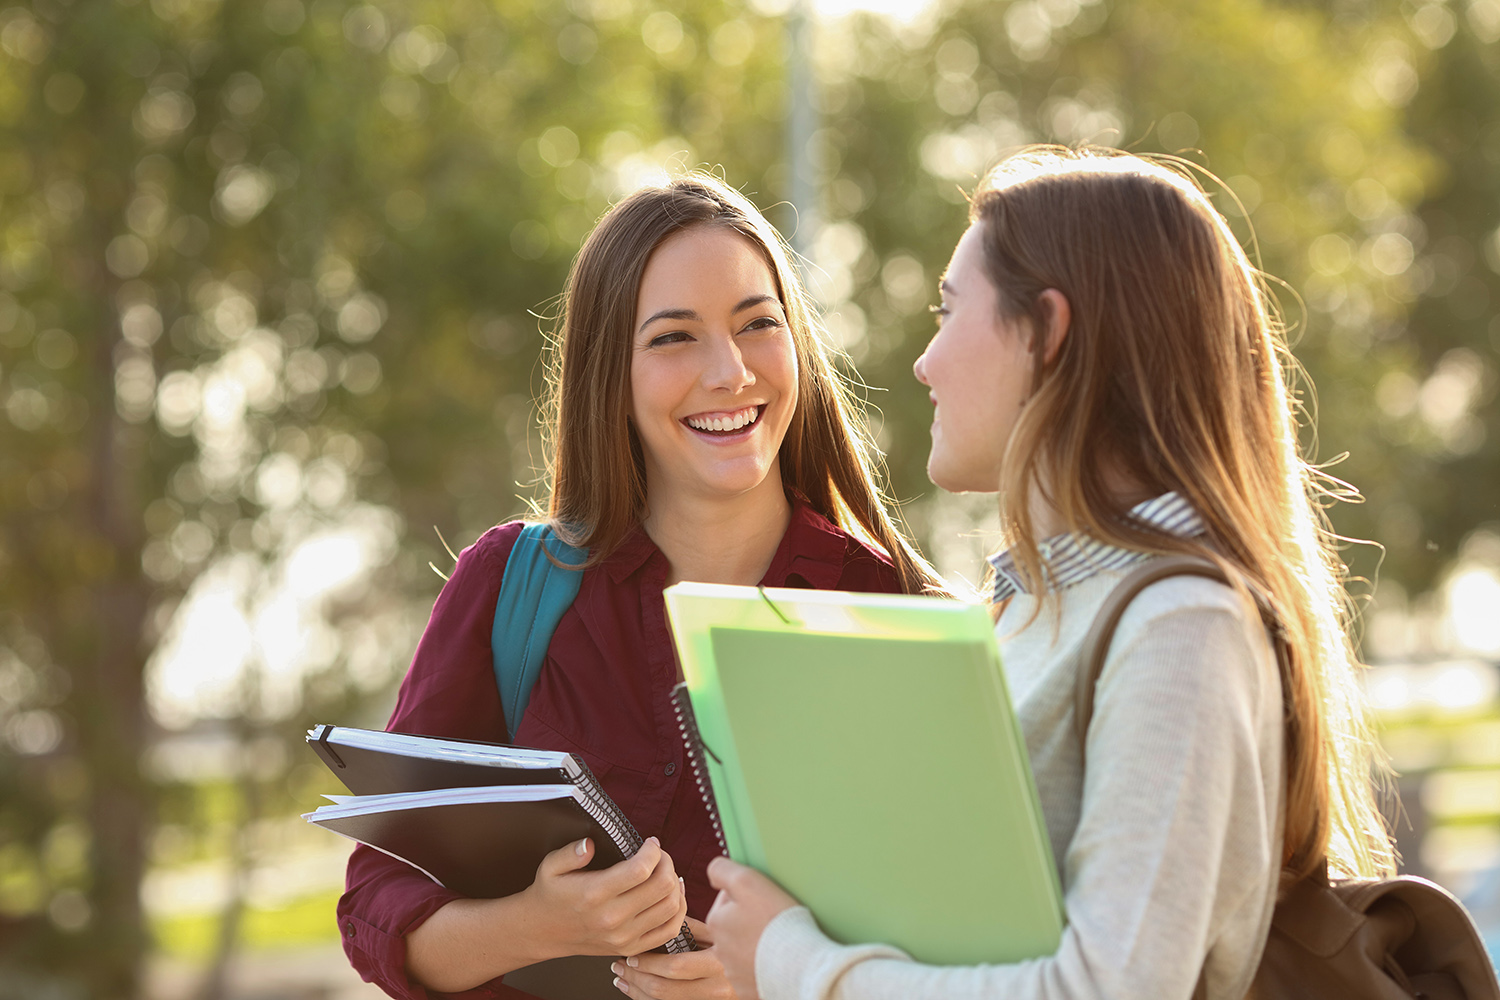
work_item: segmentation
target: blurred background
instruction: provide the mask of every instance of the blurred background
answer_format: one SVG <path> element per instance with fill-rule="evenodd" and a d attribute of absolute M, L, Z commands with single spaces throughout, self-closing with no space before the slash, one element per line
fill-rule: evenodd
<path fill-rule="evenodd" d="M 1363 652 L 1401 798 L 1392 804 L 1406 869 L 1434 878 L 1468 898 L 1489 935 L 1500 942 L 1500 411 L 1500 0 L 744 0 L 29 0 L 0 0 L 0 1000 L 372 998 L 344 964 L 332 916 L 346 848 L 298 818 L 339 785 L 300 744 L 316 721 L 380 727 L 453 552 L 538 495 L 540 358 L 570 257 L 610 201 L 667 171 L 704 166 L 750 194 L 802 251 L 833 336 L 859 369 L 896 494 L 922 544 L 955 580 L 974 579 L 994 522 L 989 498 L 940 497 L 925 479 L 929 406 L 909 367 L 930 334 L 936 278 L 965 223 L 964 193 L 1003 150 L 1036 139 L 1182 152 L 1224 179 L 1215 199 L 1275 276 L 1319 423 L 1308 449 L 1366 499 L 1329 508 L 1356 579 Z"/>

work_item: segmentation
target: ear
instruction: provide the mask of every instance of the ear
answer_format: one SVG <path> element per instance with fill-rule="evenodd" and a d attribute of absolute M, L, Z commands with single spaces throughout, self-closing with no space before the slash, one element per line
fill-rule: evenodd
<path fill-rule="evenodd" d="M 1050 366 L 1055 360 L 1070 330 L 1071 324 L 1071 305 L 1066 296 L 1058 289 L 1049 288 L 1042 291 L 1037 299 L 1044 322 L 1041 333 L 1044 337 L 1042 360 L 1043 366 Z"/>

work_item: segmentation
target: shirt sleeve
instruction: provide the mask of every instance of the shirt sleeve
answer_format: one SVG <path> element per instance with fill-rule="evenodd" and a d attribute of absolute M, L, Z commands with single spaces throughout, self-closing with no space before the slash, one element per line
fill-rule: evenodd
<path fill-rule="evenodd" d="M 890 949 L 840 946 L 824 936 L 805 909 L 786 911 L 770 924 L 756 951 L 757 980 L 764 1000 L 961 1000 L 1004 997 L 1008 1000 L 1120 1000 L 1143 997 L 1189 999 L 1213 942 L 1233 935 L 1264 936 L 1269 910 L 1264 888 L 1275 879 L 1280 839 L 1277 809 L 1280 777 L 1280 699 L 1273 658 L 1258 621 L 1249 627 L 1243 611 L 1226 602 L 1222 607 L 1180 607 L 1121 628 L 1098 689 L 1094 719 L 1089 731 L 1081 818 L 1065 856 L 1063 879 L 1068 923 L 1055 956 L 1013 964 L 942 968 L 917 963 Z M 1248 982 L 1217 981 L 1210 968 L 1210 997 L 1242 994 Z M 933 856 L 948 864 L 951 853 L 934 845 Z"/>
<path fill-rule="evenodd" d="M 440 593 L 403 683 L 387 731 L 462 739 L 503 740 L 506 732 L 503 711 L 493 672 L 490 637 L 504 566 L 522 525 L 518 522 L 492 529 L 460 554 L 456 567 Z M 336 908 L 345 952 L 355 970 L 399 1000 L 426 1000 L 441 996 L 483 998 L 521 995 L 494 984 L 452 995 L 429 992 L 406 977 L 406 936 L 448 902 L 461 897 L 405 863 L 362 845 L 355 846 L 346 870 L 346 890 Z"/>

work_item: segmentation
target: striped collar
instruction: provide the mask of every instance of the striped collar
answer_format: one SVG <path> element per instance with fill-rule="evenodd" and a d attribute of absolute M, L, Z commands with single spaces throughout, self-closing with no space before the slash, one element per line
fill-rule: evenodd
<path fill-rule="evenodd" d="M 1101 571 L 1120 569 L 1149 558 L 1152 553 L 1112 546 L 1078 533 L 1063 533 L 1042 541 L 1038 547 L 1042 559 L 1044 580 L 1048 589 L 1063 589 L 1076 584 Z M 1183 538 L 1190 538 L 1204 533 L 1205 527 L 1201 517 L 1175 490 L 1141 503 L 1131 509 L 1130 516 L 1157 530 Z M 1019 593 L 1028 593 L 1010 550 L 1004 550 L 988 558 L 995 574 L 992 601 L 998 602 Z"/>

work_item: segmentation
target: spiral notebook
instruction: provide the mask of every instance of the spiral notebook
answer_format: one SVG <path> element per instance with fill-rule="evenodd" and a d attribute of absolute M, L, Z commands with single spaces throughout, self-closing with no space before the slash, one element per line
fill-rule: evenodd
<path fill-rule="evenodd" d="M 936 964 L 1011 962 L 1055 953 L 1065 923 L 1059 881 L 1021 733 L 1014 717 L 987 609 L 942 599 L 683 583 L 665 590 L 666 602 L 686 682 L 674 693 L 688 755 L 727 855 L 766 872 L 809 907 L 826 933 L 844 943 L 882 942 L 898 946 L 920 961 Z"/>
<path fill-rule="evenodd" d="M 496 898 L 524 890 L 534 880 L 538 864 L 548 852 L 585 837 L 594 838 L 596 854 L 587 868 L 600 870 L 635 854 L 643 838 L 580 759 L 571 754 L 503 745 L 321 725 L 309 731 L 306 741 L 355 795 L 337 796 L 304 817 L 309 822 L 398 858 L 443 886 L 473 898 Z M 600 1000 L 619 997 L 609 967 L 611 957 L 577 956 L 535 964 L 505 975 L 504 983 L 545 1000 Z M 696 947 L 687 927 L 661 950 L 676 954 Z"/>

